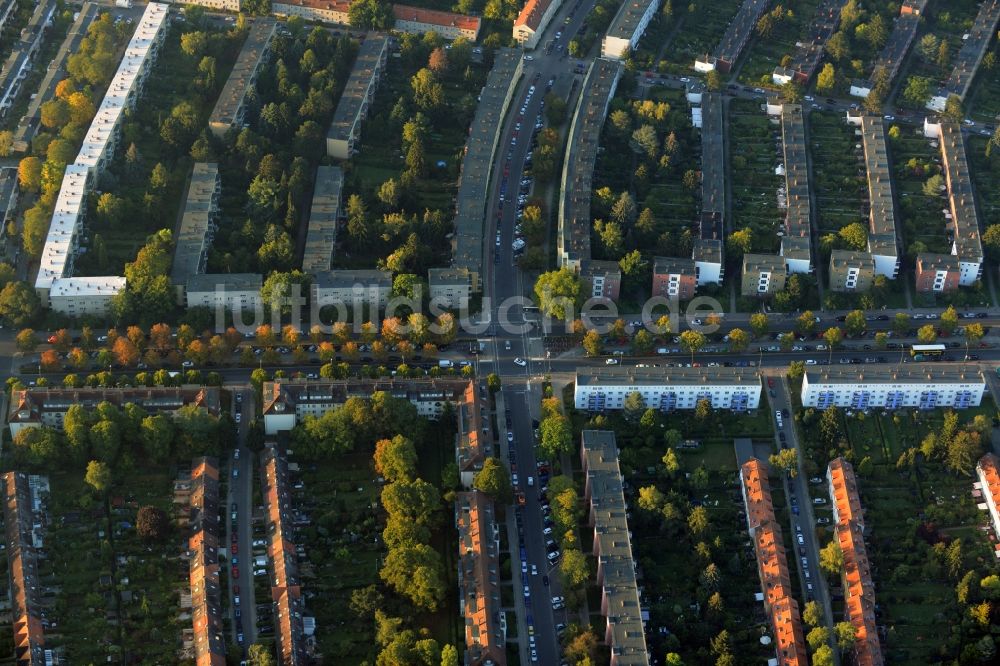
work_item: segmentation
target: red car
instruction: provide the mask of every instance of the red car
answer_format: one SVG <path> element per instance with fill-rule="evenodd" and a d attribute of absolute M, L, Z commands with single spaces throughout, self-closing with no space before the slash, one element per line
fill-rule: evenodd
<path fill-rule="evenodd" d="M 233 580 L 234 579 L 239 579 L 239 570 L 237 566 L 233 566 L 231 572 Z"/>
<path fill-rule="evenodd" d="M 230 550 L 232 554 L 236 554 L 238 551 L 238 541 L 234 540 L 233 541 Z"/>
<path fill-rule="evenodd" d="M 767 380 L 768 387 L 773 387 L 774 383 L 772 376 L 771 378 L 770 376 Z"/>

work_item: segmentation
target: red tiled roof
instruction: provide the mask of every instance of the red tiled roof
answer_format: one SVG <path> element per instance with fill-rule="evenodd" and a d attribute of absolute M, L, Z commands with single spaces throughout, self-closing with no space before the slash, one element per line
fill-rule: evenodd
<path fill-rule="evenodd" d="M 542 17 L 551 4 L 552 0 L 528 0 L 518 16 L 514 23 L 514 27 L 525 26 L 533 30 L 537 30 Z"/>
<path fill-rule="evenodd" d="M 404 5 L 394 4 L 393 9 L 393 14 L 396 20 L 415 22 L 446 27 L 453 27 L 463 30 L 479 31 L 481 22 L 480 18 L 461 14 L 420 8 Z"/>
<path fill-rule="evenodd" d="M 349 10 L 350 4 L 350 0 L 279 0 L 274 4 L 281 4 L 293 6 L 298 6 L 318 10 L 341 12 L 346 14 Z"/>

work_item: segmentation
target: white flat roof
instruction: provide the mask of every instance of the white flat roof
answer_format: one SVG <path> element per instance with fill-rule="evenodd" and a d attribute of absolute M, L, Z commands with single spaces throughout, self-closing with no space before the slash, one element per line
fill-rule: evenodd
<path fill-rule="evenodd" d="M 53 281 L 50 293 L 50 298 L 59 297 L 104 296 L 110 297 L 124 290 L 126 286 L 126 278 L 118 276 L 103 276 L 97 277 L 62 278 Z"/>
<path fill-rule="evenodd" d="M 77 232 L 77 226 L 86 201 L 86 184 L 89 168 L 83 165 L 75 164 L 66 167 L 60 191 L 55 206 L 53 215 L 41 255 L 39 269 L 35 285 L 35 289 L 50 289 L 54 280 L 65 277 L 67 267 L 72 251 L 74 237 Z"/>

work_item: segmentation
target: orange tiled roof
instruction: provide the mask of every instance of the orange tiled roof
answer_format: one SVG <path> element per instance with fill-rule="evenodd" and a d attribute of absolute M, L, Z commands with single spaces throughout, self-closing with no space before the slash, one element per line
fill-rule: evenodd
<path fill-rule="evenodd" d="M 480 18 L 466 15 L 442 11 L 425 9 L 404 5 L 395 4 L 392 9 L 395 19 L 445 27 L 454 27 L 461 30 L 472 30 L 478 32 L 480 28 Z"/>
<path fill-rule="evenodd" d="M 15 659 L 18 666 L 40 666 L 45 663 L 44 656 L 45 635 L 38 614 L 36 557 L 32 537 L 33 521 L 28 478 L 25 473 L 9 472 L 3 475 L 5 495 L 4 512 L 7 553 L 10 575 L 11 614 L 14 636 Z"/>
<path fill-rule="evenodd" d="M 514 23 L 514 27 L 524 26 L 536 31 L 542 18 L 545 13 L 551 4 L 552 0 L 529 0 L 522 9 Z"/>
<path fill-rule="evenodd" d="M 470 665 L 492 664 L 498 666 L 506 664 L 505 646 L 500 643 L 499 615 L 501 602 L 499 588 L 498 555 L 493 537 L 493 503 L 486 495 L 478 491 L 459 493 L 456 497 L 456 516 L 460 547 L 460 557 L 459 568 L 463 610 L 465 618 L 465 638 Z"/>
<path fill-rule="evenodd" d="M 982 473 L 981 476 L 984 483 L 983 492 L 992 500 L 994 507 L 1000 508 L 1000 459 L 995 454 L 987 453 L 979 461 L 978 466 Z"/>
<path fill-rule="evenodd" d="M 756 458 L 752 458 L 740 468 L 749 528 L 753 538 L 762 591 L 775 636 L 776 655 L 781 666 L 807 666 L 807 653 L 798 606 L 792 595 L 791 583 L 781 529 L 775 518 L 768 477 L 769 469 L 766 463 Z"/>
<path fill-rule="evenodd" d="M 843 522 L 848 521 L 856 521 L 863 527 L 864 521 L 856 477 L 851 464 L 841 457 L 839 457 L 829 463 L 829 476 L 832 487 L 833 501 L 836 507 L 838 519 Z"/>
<path fill-rule="evenodd" d="M 192 620 L 196 666 L 225 666 L 225 640 L 221 613 L 222 595 L 219 579 L 219 563 L 218 559 L 219 537 L 218 511 L 219 507 L 218 465 L 216 459 L 204 457 L 194 459 L 192 466 L 190 503 L 191 507 L 191 534 L 188 541 L 188 548 L 190 556 L 189 579 L 192 607 Z"/>

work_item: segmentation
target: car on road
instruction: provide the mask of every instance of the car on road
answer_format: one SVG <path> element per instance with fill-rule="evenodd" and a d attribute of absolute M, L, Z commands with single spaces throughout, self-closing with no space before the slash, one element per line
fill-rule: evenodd
<path fill-rule="evenodd" d="M 538 574 L 538 570 L 536 565 L 532 564 L 531 567 L 531 575 L 533 576 L 537 576 Z"/>
<path fill-rule="evenodd" d="M 528 364 L 527 363 L 524 359 L 518 357 L 513 360 L 514 364 L 520 367 L 524 367 Z"/>
<path fill-rule="evenodd" d="M 239 450 L 238 448 L 234 450 L 234 454 L 233 456 L 234 460 L 239 460 L 240 458 L 240 448 Z"/>
<path fill-rule="evenodd" d="M 232 474 L 233 478 L 238 478 L 239 474 L 239 468 L 237 467 L 233 467 Z"/>
<path fill-rule="evenodd" d="M 830 518 L 829 518 L 822 517 L 817 519 L 817 524 L 822 525 L 830 524 L 831 520 Z"/>
<path fill-rule="evenodd" d="M 804 545 L 804 537 L 802 533 L 798 533 L 797 536 L 797 541 L 800 545 Z"/>
<path fill-rule="evenodd" d="M 521 564 L 521 570 L 522 574 L 527 575 L 528 570 L 528 566 L 526 561 L 522 559 Z"/>
<path fill-rule="evenodd" d="M 822 505 L 827 503 L 827 499 L 820 497 L 818 497 L 813 499 L 813 504 L 816 505 Z"/>
<path fill-rule="evenodd" d="M 238 566 L 232 566 L 231 571 L 231 576 L 235 581 L 235 579 L 239 579 L 239 570 Z"/>
<path fill-rule="evenodd" d="M 805 361 L 805 365 L 807 365 L 812 366 L 817 365 L 817 361 L 814 359 L 808 359 Z"/>
<path fill-rule="evenodd" d="M 619 364 L 619 360 L 615 358 L 607 358 L 605 362 L 606 365 L 615 365 Z"/>
<path fill-rule="evenodd" d="M 514 436 L 512 432 L 507 432 L 507 441 L 509 442 L 513 442 L 514 440 Z"/>
<path fill-rule="evenodd" d="M 526 599 L 530 598 L 530 589 L 528 585 L 524 585 L 523 588 L 523 594 Z"/>

